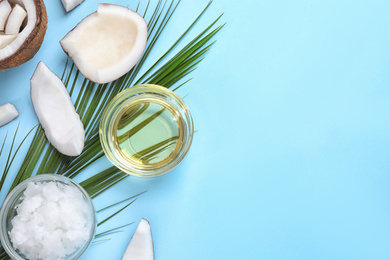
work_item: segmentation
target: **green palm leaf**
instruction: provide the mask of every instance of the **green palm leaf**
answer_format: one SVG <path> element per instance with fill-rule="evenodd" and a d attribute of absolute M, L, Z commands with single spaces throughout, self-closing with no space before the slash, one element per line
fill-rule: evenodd
<path fill-rule="evenodd" d="M 6 164 L 0 182 L 0 193 L 7 192 L 24 180 L 36 174 L 50 173 L 61 174 L 70 178 L 74 178 L 86 168 L 104 156 L 100 143 L 98 129 L 101 115 L 107 104 L 121 91 L 134 85 L 141 84 L 158 84 L 176 90 L 190 80 L 183 81 L 196 67 L 213 44 L 212 39 L 221 29 L 223 25 L 214 27 L 221 16 L 216 19 L 206 28 L 191 40 L 180 50 L 174 53 L 175 48 L 183 41 L 189 32 L 196 24 L 209 7 L 211 2 L 206 7 L 188 28 L 184 31 L 164 54 L 140 75 L 141 68 L 145 66 L 147 60 L 151 58 L 150 54 L 162 36 L 167 25 L 180 2 L 173 1 L 168 5 L 159 0 L 148 22 L 149 34 L 147 46 L 143 56 L 137 65 L 128 73 L 114 82 L 99 85 L 82 77 L 77 69 L 71 61 L 67 60 L 61 78 L 75 102 L 75 107 L 84 125 L 86 133 L 85 147 L 81 155 L 77 157 L 70 157 L 62 155 L 51 145 L 47 141 L 42 128 L 39 126 L 32 129 L 19 145 L 12 155 L 13 148 L 15 144 L 16 130 Z M 113 166 L 97 173 L 80 183 L 85 188 L 93 199 L 129 176 Z M 13 180 L 11 187 L 8 191 L 2 189 L 5 178 L 10 177 L 9 170 L 17 152 L 30 134 L 34 135 L 23 161 Z M 166 147 L 171 140 L 167 140 L 144 150 L 141 155 L 145 161 L 155 156 L 156 152 Z M 100 225 L 107 221 L 131 204 L 134 200 L 114 214 L 98 224 Z M 8 259 L 2 247 L 0 247 L 0 259 Z M 143 12 L 144 17 L 150 10 L 149 2 Z M 2 155 L 7 136 L 1 145 L 0 156 Z M 146 121 L 137 127 L 141 128 L 150 122 Z M 108 230 L 105 234 L 111 234 Z"/>

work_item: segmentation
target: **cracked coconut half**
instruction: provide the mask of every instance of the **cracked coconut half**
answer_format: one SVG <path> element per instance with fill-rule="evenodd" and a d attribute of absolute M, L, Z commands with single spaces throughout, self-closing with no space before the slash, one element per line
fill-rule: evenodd
<path fill-rule="evenodd" d="M 19 66 L 32 58 L 40 48 L 46 32 L 47 26 L 47 16 L 45 6 L 42 0 L 0 0 L 0 70 L 4 70 Z"/>
<path fill-rule="evenodd" d="M 98 4 L 98 10 L 85 18 L 71 31 L 60 41 L 62 48 L 73 61 L 79 70 L 85 77 L 94 82 L 102 84 L 114 81 L 128 72 L 137 64 L 143 53 L 146 46 L 147 38 L 147 25 L 142 16 L 126 7 L 112 4 Z"/>
<path fill-rule="evenodd" d="M 84 147 L 85 133 L 84 128 L 79 116 L 77 113 L 63 82 L 42 62 L 40 62 L 37 67 L 31 79 L 31 97 L 34 109 L 49 142 L 61 153 L 68 156 L 75 156 L 80 155 Z"/>

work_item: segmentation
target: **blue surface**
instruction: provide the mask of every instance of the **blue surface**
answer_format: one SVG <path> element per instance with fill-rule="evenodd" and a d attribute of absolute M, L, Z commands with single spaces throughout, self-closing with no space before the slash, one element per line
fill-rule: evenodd
<path fill-rule="evenodd" d="M 96 200 L 97 208 L 135 193 L 147 190 L 134 204 L 100 230 L 133 221 L 138 222 L 142 216 L 151 222 L 157 260 L 241 259 L 377 259 L 390 259 L 390 209 L 389 205 L 390 185 L 390 62 L 389 1 L 337 1 L 333 0 L 261 1 L 230 1 L 216 0 L 191 35 L 197 33 L 221 13 L 225 13 L 221 21 L 228 23 L 217 37 L 217 43 L 192 75 L 194 79 L 179 91 L 191 109 L 197 131 L 189 154 L 180 166 L 168 175 L 150 180 L 129 178 Z M 45 1 L 49 18 L 49 27 L 43 46 L 34 59 L 18 68 L 0 73 L 0 103 L 13 102 L 20 111 L 21 132 L 25 133 L 37 122 L 29 96 L 29 80 L 38 61 L 42 60 L 57 74 L 61 74 L 65 58 L 58 41 L 86 15 L 96 10 L 98 1 L 87 0 L 71 13 L 66 14 L 59 0 Z M 208 0 L 183 0 L 160 43 L 161 50 L 165 50 L 207 4 Z M 120 259 L 136 227 L 132 225 L 119 234 L 112 235 L 109 241 L 94 244 L 82 259 Z M 16 121 L 0 129 L 0 137 L 4 137 L 6 131 L 16 129 Z M 118 0 L 109 2 L 122 4 L 134 8 L 138 3 Z M 103 160 L 89 171 L 98 170 L 109 162 Z M 156 49 L 153 54 L 157 58 L 161 51 Z M 79 180 L 89 175 L 87 171 Z"/>

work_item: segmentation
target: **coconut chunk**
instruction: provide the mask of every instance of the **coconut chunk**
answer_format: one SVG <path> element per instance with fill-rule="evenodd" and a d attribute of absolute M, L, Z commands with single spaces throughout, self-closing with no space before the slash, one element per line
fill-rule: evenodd
<path fill-rule="evenodd" d="M 0 127 L 7 124 L 19 116 L 19 114 L 15 106 L 9 103 L 0 106 Z"/>
<path fill-rule="evenodd" d="M 52 145 L 62 154 L 70 156 L 78 156 L 82 151 L 84 146 L 85 134 L 84 128 L 79 116 L 76 112 L 74 106 L 66 89 L 62 81 L 42 62 L 39 63 L 31 79 L 31 97 L 34 109 L 41 124 L 47 138 Z"/>
<path fill-rule="evenodd" d="M 71 31 L 60 41 L 62 48 L 73 61 L 83 75 L 91 81 L 102 84 L 113 81 L 124 75 L 134 67 L 141 57 L 146 46 L 147 38 L 147 25 L 142 16 L 126 7 L 112 4 L 99 4 L 97 12 L 91 14 L 85 18 Z"/>
<path fill-rule="evenodd" d="M 27 16 L 27 13 L 20 5 L 16 4 L 12 9 L 5 26 L 5 34 L 17 34 L 20 32 L 21 26 L 24 20 Z"/>
<path fill-rule="evenodd" d="M 83 2 L 85 1 L 83 0 L 61 0 L 64 7 L 67 13 L 68 12 L 69 12 L 75 8 Z"/>
<path fill-rule="evenodd" d="M 0 35 L 0 49 L 1 49 L 9 45 L 12 41 L 16 39 L 17 35 L 18 34 L 13 34 L 15 35 Z"/>
<path fill-rule="evenodd" d="M 4 0 L 0 2 L 0 31 L 4 31 L 6 22 L 10 13 L 12 9 L 11 6 L 7 0 Z"/>
<path fill-rule="evenodd" d="M 123 256 L 122 260 L 154 260 L 153 242 L 150 224 L 146 219 L 142 218 Z"/>

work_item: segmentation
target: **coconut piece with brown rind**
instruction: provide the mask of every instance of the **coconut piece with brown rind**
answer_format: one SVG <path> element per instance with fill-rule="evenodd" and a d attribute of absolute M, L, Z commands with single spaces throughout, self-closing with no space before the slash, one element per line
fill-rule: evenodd
<path fill-rule="evenodd" d="M 13 42 L 4 48 L 0 50 L 0 70 L 4 70 L 19 66 L 32 58 L 40 48 L 46 32 L 47 26 L 47 18 L 46 9 L 43 0 L 23 0 L 23 5 L 27 13 L 27 24 L 22 30 Z"/>

